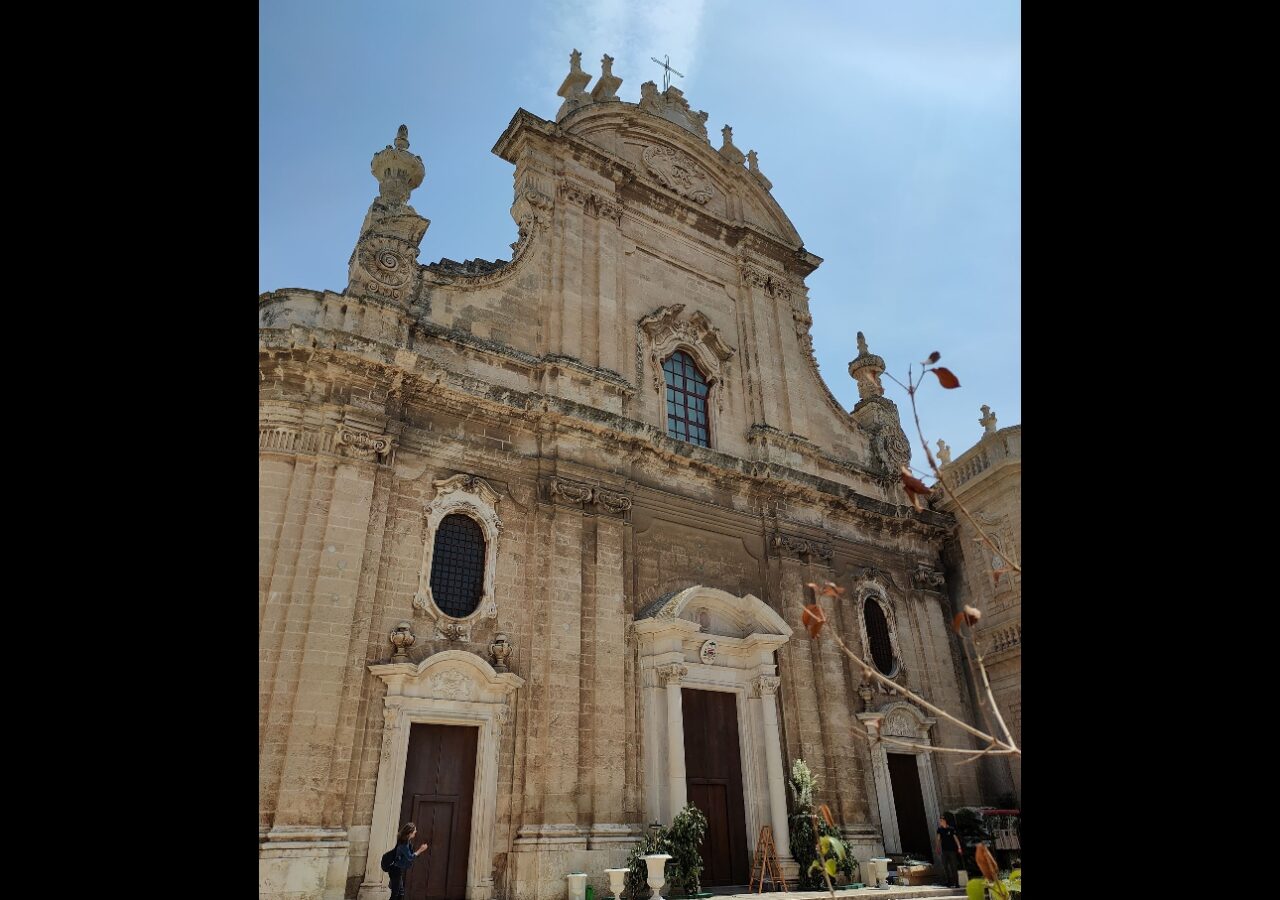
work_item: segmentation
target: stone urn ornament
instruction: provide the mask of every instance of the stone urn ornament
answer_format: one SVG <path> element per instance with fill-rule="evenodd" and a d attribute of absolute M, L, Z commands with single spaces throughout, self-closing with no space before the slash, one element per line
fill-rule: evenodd
<path fill-rule="evenodd" d="M 605 870 L 610 882 L 610 889 L 614 895 L 614 900 L 620 900 L 621 893 L 625 888 L 625 878 L 630 869 L 624 868 L 610 868 Z"/>
<path fill-rule="evenodd" d="M 492 657 L 495 671 L 500 674 L 510 672 L 506 663 L 513 651 L 506 634 L 499 632 L 495 636 L 488 649 Z"/>
<path fill-rule="evenodd" d="M 416 638 L 411 629 L 411 623 L 407 621 L 402 621 L 389 633 L 389 638 L 395 649 L 392 658 L 392 662 L 408 662 L 407 651 L 416 642 Z"/>
<path fill-rule="evenodd" d="M 664 900 L 660 893 L 665 881 L 665 863 L 673 857 L 669 854 L 650 854 L 642 857 L 648 869 L 647 883 L 653 892 L 651 900 Z"/>

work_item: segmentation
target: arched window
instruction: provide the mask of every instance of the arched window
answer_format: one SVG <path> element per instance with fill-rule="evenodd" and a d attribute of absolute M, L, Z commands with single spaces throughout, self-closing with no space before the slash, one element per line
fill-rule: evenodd
<path fill-rule="evenodd" d="M 864 602 L 864 620 L 872 658 L 877 668 L 886 676 L 894 674 L 894 655 L 887 622 L 884 612 L 879 603 L 874 597 L 867 597 Z"/>
<path fill-rule="evenodd" d="M 667 432 L 669 436 L 702 446 L 709 446 L 708 387 L 705 378 L 690 355 L 678 350 L 662 364 L 666 386 Z"/>
<path fill-rule="evenodd" d="M 475 611 L 483 595 L 486 557 L 486 541 L 481 527 L 469 516 L 455 513 L 445 516 L 439 525 L 435 537 L 430 579 L 431 594 L 439 609 L 447 615 L 456 618 L 463 618 Z"/>

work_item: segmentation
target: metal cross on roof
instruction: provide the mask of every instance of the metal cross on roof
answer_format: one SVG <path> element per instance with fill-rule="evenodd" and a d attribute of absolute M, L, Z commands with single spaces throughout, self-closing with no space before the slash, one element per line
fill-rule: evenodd
<path fill-rule="evenodd" d="M 664 60 L 659 60 L 655 57 L 651 57 L 652 61 L 664 67 L 664 77 L 663 88 L 664 92 L 670 87 L 670 75 L 673 73 L 680 77 L 685 77 L 684 75 L 671 67 L 669 63 L 669 55 L 664 54 Z"/>

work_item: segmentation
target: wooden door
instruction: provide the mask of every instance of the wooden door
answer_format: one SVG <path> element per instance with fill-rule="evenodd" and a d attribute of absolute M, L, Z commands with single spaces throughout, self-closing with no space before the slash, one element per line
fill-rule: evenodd
<path fill-rule="evenodd" d="M 406 885 L 406 900 L 464 900 L 466 893 L 478 735 L 478 728 L 421 724 L 413 724 L 411 728 L 400 819 L 397 827 L 411 821 L 417 826 L 414 849 L 425 840 L 430 844 L 429 850 L 419 857 L 410 870 Z"/>
<path fill-rule="evenodd" d="M 933 858 L 931 831 L 926 816 L 916 756 L 911 754 L 888 753 L 887 758 L 893 797 L 897 816 L 902 852 L 922 860 L 929 860 Z"/>
<path fill-rule="evenodd" d="M 683 689 L 682 695 L 688 799 L 707 817 L 708 827 L 700 851 L 703 861 L 702 885 L 707 886 L 746 885 L 750 879 L 736 701 L 736 694 L 726 692 Z"/>

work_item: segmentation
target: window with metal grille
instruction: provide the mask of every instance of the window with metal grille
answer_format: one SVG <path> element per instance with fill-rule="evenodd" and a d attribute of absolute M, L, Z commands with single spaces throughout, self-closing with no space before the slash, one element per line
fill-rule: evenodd
<path fill-rule="evenodd" d="M 666 385 L 667 432 L 669 436 L 703 446 L 709 446 L 709 421 L 707 408 L 708 384 L 691 357 L 683 351 L 677 351 L 663 363 L 663 368 Z"/>
<path fill-rule="evenodd" d="M 868 597 L 865 601 L 864 618 L 873 661 L 882 674 L 891 675 L 894 668 L 894 656 L 886 618 L 880 605 L 874 598 Z"/>
<path fill-rule="evenodd" d="M 447 615 L 456 618 L 463 618 L 475 611 L 483 594 L 486 547 L 484 535 L 479 525 L 467 515 L 450 514 L 440 522 L 435 536 L 430 583 L 433 598 L 438 608 Z"/>

